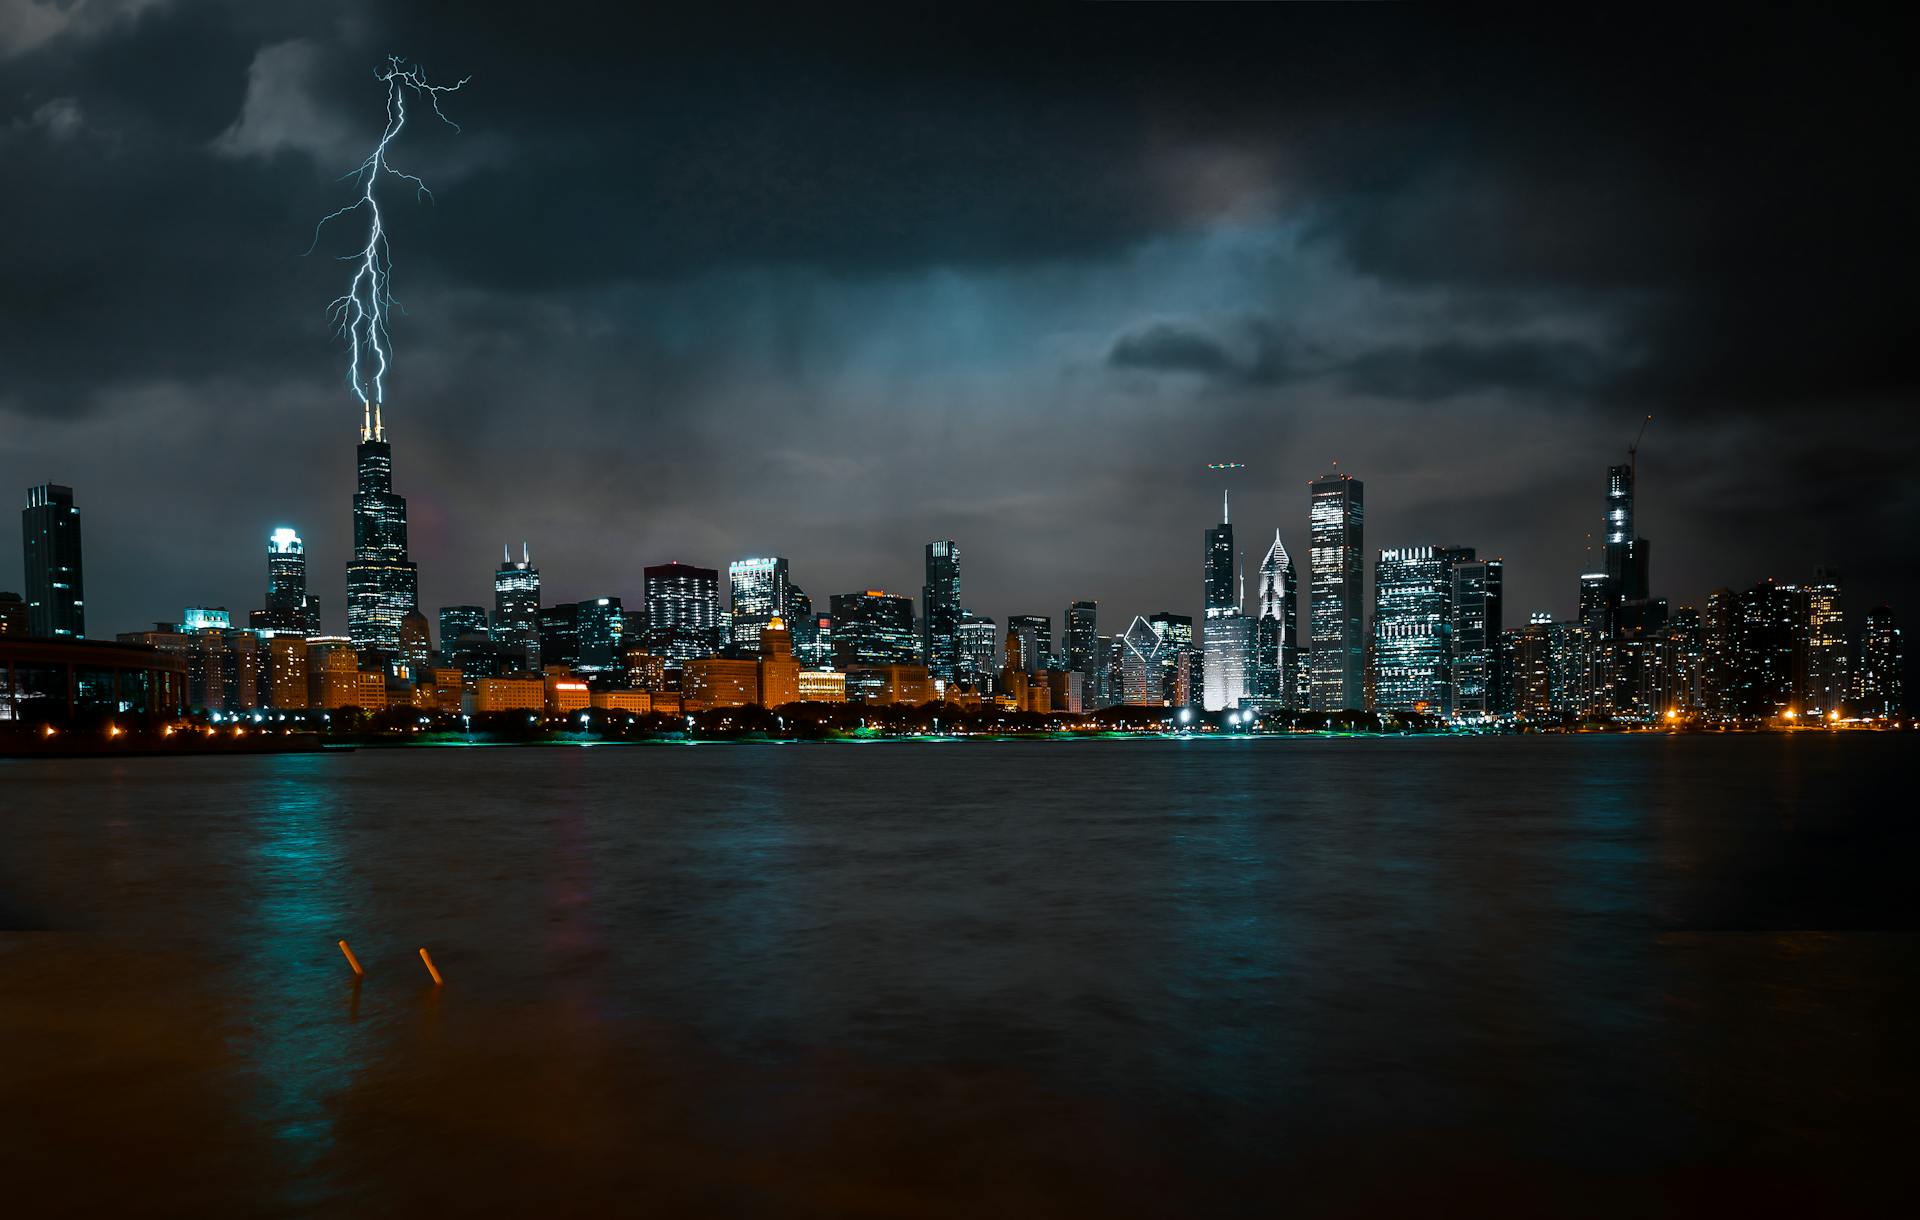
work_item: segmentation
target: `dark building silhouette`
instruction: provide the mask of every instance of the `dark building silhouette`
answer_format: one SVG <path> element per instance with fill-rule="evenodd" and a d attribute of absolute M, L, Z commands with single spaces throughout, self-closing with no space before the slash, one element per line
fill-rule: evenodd
<path fill-rule="evenodd" d="M 392 491 L 392 452 L 377 414 L 362 429 L 357 453 L 358 487 L 353 499 L 354 554 L 347 567 L 348 635 L 355 649 L 398 652 L 401 620 L 417 608 L 417 568 L 408 558 L 406 501 Z"/>
<path fill-rule="evenodd" d="M 38 638 L 79 639 L 85 636 L 84 593 L 80 512 L 74 504 L 72 488 L 50 483 L 29 488 L 22 516 L 26 587 L 27 633 Z"/>

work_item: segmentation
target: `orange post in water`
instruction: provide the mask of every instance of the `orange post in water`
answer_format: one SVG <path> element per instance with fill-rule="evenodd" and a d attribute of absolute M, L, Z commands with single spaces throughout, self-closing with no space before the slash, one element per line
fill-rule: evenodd
<path fill-rule="evenodd" d="M 431 959 L 426 948 L 422 947 L 418 951 L 419 955 L 436 986 L 444 986 L 444 980 Z"/>
<path fill-rule="evenodd" d="M 354 973 L 356 980 L 364 976 L 364 971 L 357 958 L 344 939 L 340 939 L 337 943 Z"/>

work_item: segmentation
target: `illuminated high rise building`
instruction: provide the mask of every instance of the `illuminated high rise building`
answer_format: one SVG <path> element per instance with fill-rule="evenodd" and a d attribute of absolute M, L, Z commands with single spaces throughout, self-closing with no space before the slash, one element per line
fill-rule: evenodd
<path fill-rule="evenodd" d="M 1196 644 L 1194 622 L 1191 616 L 1162 611 L 1149 617 L 1147 621 L 1161 639 L 1160 658 L 1162 692 L 1165 704 L 1176 707 L 1189 707 L 1198 701 L 1201 653 Z"/>
<path fill-rule="evenodd" d="M 1374 705 L 1379 710 L 1443 715 L 1449 712 L 1450 617 L 1453 591 L 1452 567 L 1473 557 L 1470 549 L 1423 546 L 1380 550 L 1375 570 L 1373 627 Z"/>
<path fill-rule="evenodd" d="M 249 614 L 249 627 L 274 635 L 314 636 L 321 632 L 319 600 L 308 594 L 307 567 L 303 541 L 292 528 L 279 527 L 268 538 L 268 577 L 265 608 Z"/>
<path fill-rule="evenodd" d="M 447 664 L 455 668 L 463 668 L 469 652 L 486 650 L 491 642 L 488 615 L 485 607 L 474 605 L 442 606 L 437 614 L 441 654 Z"/>
<path fill-rule="evenodd" d="M 81 518 L 70 487 L 50 483 L 28 488 L 22 523 L 26 584 L 27 634 L 38 638 L 84 639 L 85 635 L 81 532 Z"/>
<path fill-rule="evenodd" d="M 1649 598 L 1649 543 L 1635 534 L 1634 505 L 1635 465 L 1609 466 L 1605 531 L 1605 572 L 1612 578 L 1617 597 L 1623 602 L 1639 602 Z"/>
<path fill-rule="evenodd" d="M 1088 683 L 1093 683 L 1102 660 L 1097 629 L 1097 602 L 1089 600 L 1071 602 L 1064 616 L 1064 655 L 1067 670 L 1085 675 Z"/>
<path fill-rule="evenodd" d="M 649 654 L 665 658 L 669 670 L 680 670 L 686 661 L 717 654 L 721 646 L 721 613 L 718 570 L 675 562 L 644 568 Z"/>
<path fill-rule="evenodd" d="M 424 678 L 432 660 L 432 647 L 429 622 L 422 613 L 415 609 L 409 611 L 402 619 L 399 630 L 399 655 L 407 676 L 417 682 Z"/>
<path fill-rule="evenodd" d="M 1880 604 L 1869 611 L 1862 639 L 1859 690 L 1859 710 L 1862 715 L 1877 718 L 1899 717 L 1904 711 L 1902 683 L 1903 652 L 1901 635 L 1892 607 Z"/>
<path fill-rule="evenodd" d="M 1847 672 L 1848 646 L 1841 603 L 1841 576 L 1834 568 L 1816 568 L 1813 581 L 1805 587 L 1806 627 L 1805 659 L 1798 676 L 1802 690 L 1800 700 L 1803 715 L 1824 717 L 1843 708 L 1848 687 Z"/>
<path fill-rule="evenodd" d="M 1038 615 L 1013 615 L 1007 619 L 1008 632 L 1019 632 L 1025 640 L 1022 656 L 1025 671 L 1030 674 L 1043 671 L 1048 668 L 1053 649 L 1050 617 Z"/>
<path fill-rule="evenodd" d="M 495 603 L 490 637 L 495 644 L 518 649 L 524 658 L 525 668 L 536 673 L 542 668 L 540 633 L 541 578 L 539 569 L 531 564 L 530 551 L 523 541 L 523 560 L 513 561 L 504 543 L 502 563 L 494 575 Z"/>
<path fill-rule="evenodd" d="M 787 618 L 791 612 L 788 602 L 789 591 L 788 560 L 780 557 L 738 559 L 729 565 L 731 615 L 728 642 L 741 655 L 759 655 L 761 630 L 775 617 Z"/>
<path fill-rule="evenodd" d="M 392 453 L 377 413 L 364 422 L 357 454 L 357 490 L 353 498 L 353 557 L 347 566 L 348 634 L 355 648 L 398 652 L 401 620 L 417 607 L 417 568 L 408 558 L 406 501 L 392 491 Z"/>
<path fill-rule="evenodd" d="M 625 616 L 620 597 L 599 597 L 579 602 L 575 608 L 576 648 L 576 668 L 587 673 L 616 673 L 623 669 Z"/>
<path fill-rule="evenodd" d="M 1743 716 L 1769 718 L 1798 710 L 1794 705 L 1794 660 L 1800 649 L 1802 619 L 1798 589 L 1768 579 L 1753 586 L 1739 597 L 1736 709 Z"/>
<path fill-rule="evenodd" d="M 1234 539 L 1227 493 L 1223 491 L 1222 523 L 1205 531 L 1203 583 L 1203 620 L 1241 614 L 1241 600 L 1236 589 Z"/>
<path fill-rule="evenodd" d="M 1504 709 L 1503 680 L 1499 645 L 1501 637 L 1505 563 L 1499 559 L 1480 561 L 1468 559 L 1452 563 L 1449 646 L 1450 688 L 1448 711 L 1452 716 L 1485 716 Z"/>
<path fill-rule="evenodd" d="M 923 649 L 931 677 L 950 681 L 955 680 L 958 667 L 956 633 L 962 617 L 959 550 L 953 540 L 939 540 L 925 544 L 925 581 L 922 601 L 923 621 Z"/>
<path fill-rule="evenodd" d="M 987 690 L 997 672 L 997 627 L 993 618 L 964 611 L 955 633 L 955 681 L 981 692 Z"/>
<path fill-rule="evenodd" d="M 1274 540 L 1260 565 L 1259 574 L 1255 667 L 1252 682 L 1254 697 L 1269 707 L 1298 708 L 1300 671 L 1297 614 L 1297 578 L 1295 568 L 1276 528 Z"/>
<path fill-rule="evenodd" d="M 919 641 L 915 633 L 912 599 L 877 589 L 831 596 L 832 626 L 832 654 L 835 668 L 845 670 L 856 667 L 918 664 Z"/>
<path fill-rule="evenodd" d="M 1311 572 L 1307 703 L 1312 710 L 1330 712 L 1362 708 L 1366 643 L 1363 632 L 1364 484 L 1348 475 L 1328 475 L 1310 484 L 1311 506 L 1310 568 Z"/>

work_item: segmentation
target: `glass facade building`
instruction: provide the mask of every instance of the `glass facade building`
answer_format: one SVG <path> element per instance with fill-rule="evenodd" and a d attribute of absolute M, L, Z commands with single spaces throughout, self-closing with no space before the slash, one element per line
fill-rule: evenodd
<path fill-rule="evenodd" d="M 1252 695 L 1264 705 L 1283 708 L 1298 708 L 1300 672 L 1297 612 L 1297 574 L 1277 529 L 1273 541 L 1259 568 L 1258 605 Z"/>
<path fill-rule="evenodd" d="M 287 526 L 273 530 L 268 539 L 268 576 L 265 607 L 249 616 L 250 627 L 272 635 L 293 635 L 308 637 L 321 633 L 319 600 L 308 593 L 307 565 L 303 542 L 295 530 Z"/>
<path fill-rule="evenodd" d="M 1017 631 L 1023 638 L 1024 671 L 1031 674 L 1049 669 L 1053 651 L 1050 617 L 1037 615 L 1015 615 L 1008 618 L 1007 627 L 1010 633 Z"/>
<path fill-rule="evenodd" d="M 531 564 L 529 550 L 523 542 L 523 559 L 514 562 L 504 544 L 502 563 L 493 576 L 495 599 L 491 636 L 496 645 L 516 648 L 522 653 L 526 669 L 537 672 L 543 667 L 540 642 L 541 580 L 539 569 Z"/>
<path fill-rule="evenodd" d="M 1900 717 L 1904 711 L 1902 680 L 1903 651 L 1901 634 L 1893 609 L 1885 604 L 1869 610 L 1862 639 L 1859 692 L 1860 714 L 1875 718 Z"/>
<path fill-rule="evenodd" d="M 1315 711 L 1331 712 L 1362 708 L 1366 642 L 1363 632 L 1364 484 L 1348 475 L 1328 475 L 1310 484 L 1311 503 L 1309 644 L 1307 705 Z"/>
<path fill-rule="evenodd" d="M 965 612 L 956 628 L 955 681 L 983 693 L 990 687 L 997 671 L 997 624 L 992 617 Z"/>
<path fill-rule="evenodd" d="M 789 604 L 789 561 L 781 557 L 737 559 L 728 566 L 731 608 L 728 642 L 742 655 L 759 655 L 761 631 L 776 617 L 786 620 L 791 612 Z"/>
<path fill-rule="evenodd" d="M 669 669 L 679 670 L 686 661 L 717 654 L 721 645 L 721 612 L 718 571 L 677 562 L 644 568 L 649 654 L 665 658 Z"/>
<path fill-rule="evenodd" d="M 1450 686 L 1448 713 L 1454 716 L 1487 716 L 1504 709 L 1499 643 L 1502 631 L 1504 564 L 1499 558 L 1482 561 L 1464 560 L 1452 565 L 1449 648 Z"/>
<path fill-rule="evenodd" d="M 347 566 L 348 634 L 355 648 L 398 652 L 401 620 L 417 606 L 417 569 L 408 557 L 406 500 L 392 492 L 392 449 L 379 425 L 363 427 L 357 453 L 357 490 L 353 498 L 353 557 Z"/>
<path fill-rule="evenodd" d="M 1450 619 L 1452 600 L 1452 568 L 1456 559 L 1471 558 L 1471 551 L 1428 546 L 1380 550 L 1376 563 L 1373 626 L 1374 705 L 1378 710 L 1446 715 L 1449 703 Z"/>
<path fill-rule="evenodd" d="M 618 673 L 624 667 L 624 634 L 626 617 L 619 597 L 604 596 L 580 601 L 575 609 L 577 669 L 589 673 Z"/>
<path fill-rule="evenodd" d="M 845 670 L 858 666 L 910 665 L 919 663 L 919 640 L 916 634 L 912 599 L 877 589 L 831 596 L 833 662 L 837 669 Z"/>
<path fill-rule="evenodd" d="M 953 540 L 939 540 L 926 544 L 924 552 L 924 581 L 922 599 L 923 649 L 930 675 L 935 678 L 949 681 L 956 680 L 958 667 L 956 633 L 962 617 L 959 549 Z"/>
<path fill-rule="evenodd" d="M 27 632 L 30 636 L 53 639 L 77 640 L 85 637 L 85 611 L 80 512 L 74 503 L 72 488 L 50 483 L 28 488 L 22 521 Z"/>

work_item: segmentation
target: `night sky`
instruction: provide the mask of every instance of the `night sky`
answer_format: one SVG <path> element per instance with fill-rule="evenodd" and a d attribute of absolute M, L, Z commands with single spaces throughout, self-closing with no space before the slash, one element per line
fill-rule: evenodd
<path fill-rule="evenodd" d="M 1649 411 L 1638 502 L 1657 594 L 1694 604 L 1709 588 L 1842 567 L 1851 628 L 1880 599 L 1920 616 L 1920 427 L 1916 427 L 1914 79 L 1904 31 L 1818 19 L 1618 12 L 1473 16 L 1398 8 L 1115 8 L 704 19 L 537 5 L 0 1 L 0 485 L 16 509 L 31 483 L 71 483 L 84 513 L 89 635 L 139 629 L 193 604 L 260 605 L 268 530 L 289 523 L 306 537 L 329 631 L 341 631 L 358 408 L 324 306 L 346 286 L 352 227 L 310 236 L 379 130 L 387 54 L 472 83 L 444 104 L 465 130 L 410 123 L 392 158 L 435 188 L 431 205 L 385 190 L 400 301 L 386 414 L 399 492 L 409 498 L 422 605 L 487 602 L 502 541 L 529 541 L 551 602 L 611 593 L 638 603 L 644 564 L 782 554 L 813 599 L 868 586 L 919 595 L 923 543 L 958 539 L 968 608 L 1003 619 L 1097 597 L 1109 632 L 1135 612 L 1199 611 L 1203 530 L 1219 516 L 1212 461 L 1245 461 L 1233 504 L 1250 576 L 1277 525 L 1305 575 L 1308 480 L 1338 465 L 1367 482 L 1367 547 L 1462 543 L 1509 561 L 1508 624 L 1536 608 L 1571 614 L 1606 479 Z M 19 532 L 0 528 L 0 588 L 20 588 Z"/>

